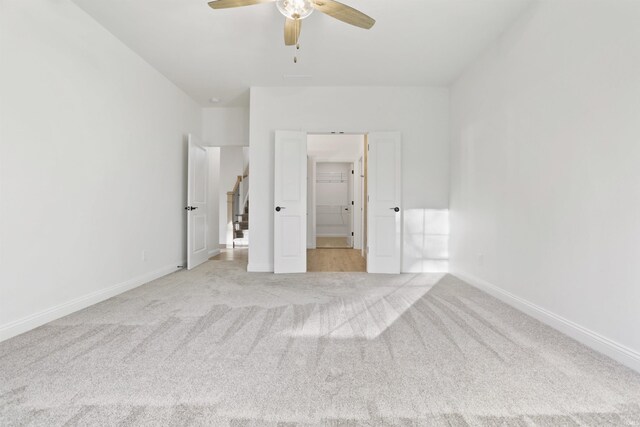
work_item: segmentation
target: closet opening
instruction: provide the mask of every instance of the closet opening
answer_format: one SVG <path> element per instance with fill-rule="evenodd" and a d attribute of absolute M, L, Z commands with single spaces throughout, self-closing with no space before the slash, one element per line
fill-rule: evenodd
<path fill-rule="evenodd" d="M 366 234 L 365 225 L 366 202 L 365 198 L 366 164 L 365 135 L 325 134 L 309 134 L 307 138 L 307 257 L 308 271 L 366 271 Z"/>

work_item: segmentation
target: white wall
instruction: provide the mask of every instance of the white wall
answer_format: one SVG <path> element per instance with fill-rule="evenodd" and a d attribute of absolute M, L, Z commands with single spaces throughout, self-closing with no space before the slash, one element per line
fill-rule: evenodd
<path fill-rule="evenodd" d="M 251 207 L 251 245 L 249 249 L 249 271 L 273 271 L 273 200 L 274 134 L 276 129 L 291 130 L 299 129 L 311 132 L 344 131 L 353 133 L 374 131 L 397 130 L 402 131 L 403 208 L 448 208 L 449 180 L 448 122 L 449 106 L 448 90 L 444 88 L 398 87 L 318 87 L 278 88 L 255 87 L 251 89 L 250 112 L 250 140 L 252 192 Z"/>
<path fill-rule="evenodd" d="M 640 137 L 640 1 L 548 0 L 539 2 L 456 82 L 452 90 L 452 191 L 451 195 L 452 269 L 560 329 L 626 363 L 640 368 Z"/>
<path fill-rule="evenodd" d="M 308 155 L 325 162 L 334 161 L 340 162 L 347 161 L 354 161 L 363 156 L 364 148 L 364 134 L 310 134 L 307 138 L 307 145 Z"/>
<path fill-rule="evenodd" d="M 412 271 L 449 272 L 449 240 L 450 236 L 449 213 L 448 209 L 408 209 L 403 213 L 404 241 L 404 261 L 405 269 Z"/>
<path fill-rule="evenodd" d="M 0 234 L 0 339 L 6 338 L 175 270 L 184 260 L 186 253 L 186 135 L 190 132 L 199 135 L 201 130 L 201 110 L 199 106 L 69 0 L 2 1 L 0 48 Z"/>
<path fill-rule="evenodd" d="M 243 173 L 246 172 L 248 172 L 248 167 L 250 158 L 249 155 L 250 155 L 250 151 L 248 146 L 243 146 Z"/>
<path fill-rule="evenodd" d="M 220 252 L 220 163 L 220 147 L 207 147 L 209 166 L 208 204 L 207 245 L 209 251 L 209 257 L 214 256 Z"/>
<path fill-rule="evenodd" d="M 202 109 L 202 129 L 203 139 L 207 145 L 214 146 L 226 146 L 230 145 L 245 146 L 249 146 L 249 113 L 247 108 L 243 107 L 235 107 L 221 108 L 206 108 Z"/>
<path fill-rule="evenodd" d="M 231 245 L 233 238 L 233 229 L 228 227 L 227 219 L 228 208 L 227 193 L 233 190 L 238 176 L 243 174 L 244 160 L 243 147 L 239 146 L 226 146 L 220 148 L 220 176 L 219 205 L 219 243 Z"/>

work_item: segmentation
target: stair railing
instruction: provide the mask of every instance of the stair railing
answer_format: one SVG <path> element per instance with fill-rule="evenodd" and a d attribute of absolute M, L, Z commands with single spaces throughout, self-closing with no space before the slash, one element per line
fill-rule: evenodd
<path fill-rule="evenodd" d="M 227 236 L 226 240 L 227 244 L 227 247 L 232 247 L 233 243 L 236 217 L 239 213 L 240 205 L 240 192 L 241 184 L 243 177 L 238 175 L 234 186 L 232 191 L 227 192 Z"/>
<path fill-rule="evenodd" d="M 241 199 L 240 197 L 241 202 L 239 207 L 240 211 L 240 214 L 244 213 L 244 210 L 247 204 L 249 197 L 249 177 L 248 175 L 244 175 L 242 180 L 241 187 Z"/>

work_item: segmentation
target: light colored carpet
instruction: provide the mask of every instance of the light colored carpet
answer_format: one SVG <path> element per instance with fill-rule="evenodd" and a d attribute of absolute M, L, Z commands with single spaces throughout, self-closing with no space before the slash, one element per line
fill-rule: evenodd
<path fill-rule="evenodd" d="M 506 426 L 640 425 L 640 375 L 583 346 L 451 276 L 423 275 L 386 276 L 357 273 L 315 273 L 281 276 L 245 273 L 242 261 L 210 261 L 191 272 L 180 271 L 0 344 L 0 425 L 345 425 Z"/>

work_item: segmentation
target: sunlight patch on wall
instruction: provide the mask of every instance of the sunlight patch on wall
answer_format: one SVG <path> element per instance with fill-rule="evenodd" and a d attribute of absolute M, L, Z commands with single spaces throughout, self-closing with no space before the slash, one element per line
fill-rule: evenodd
<path fill-rule="evenodd" d="M 403 212 L 404 219 L 403 272 L 448 272 L 449 268 L 449 211 L 445 209 L 408 209 Z"/>

